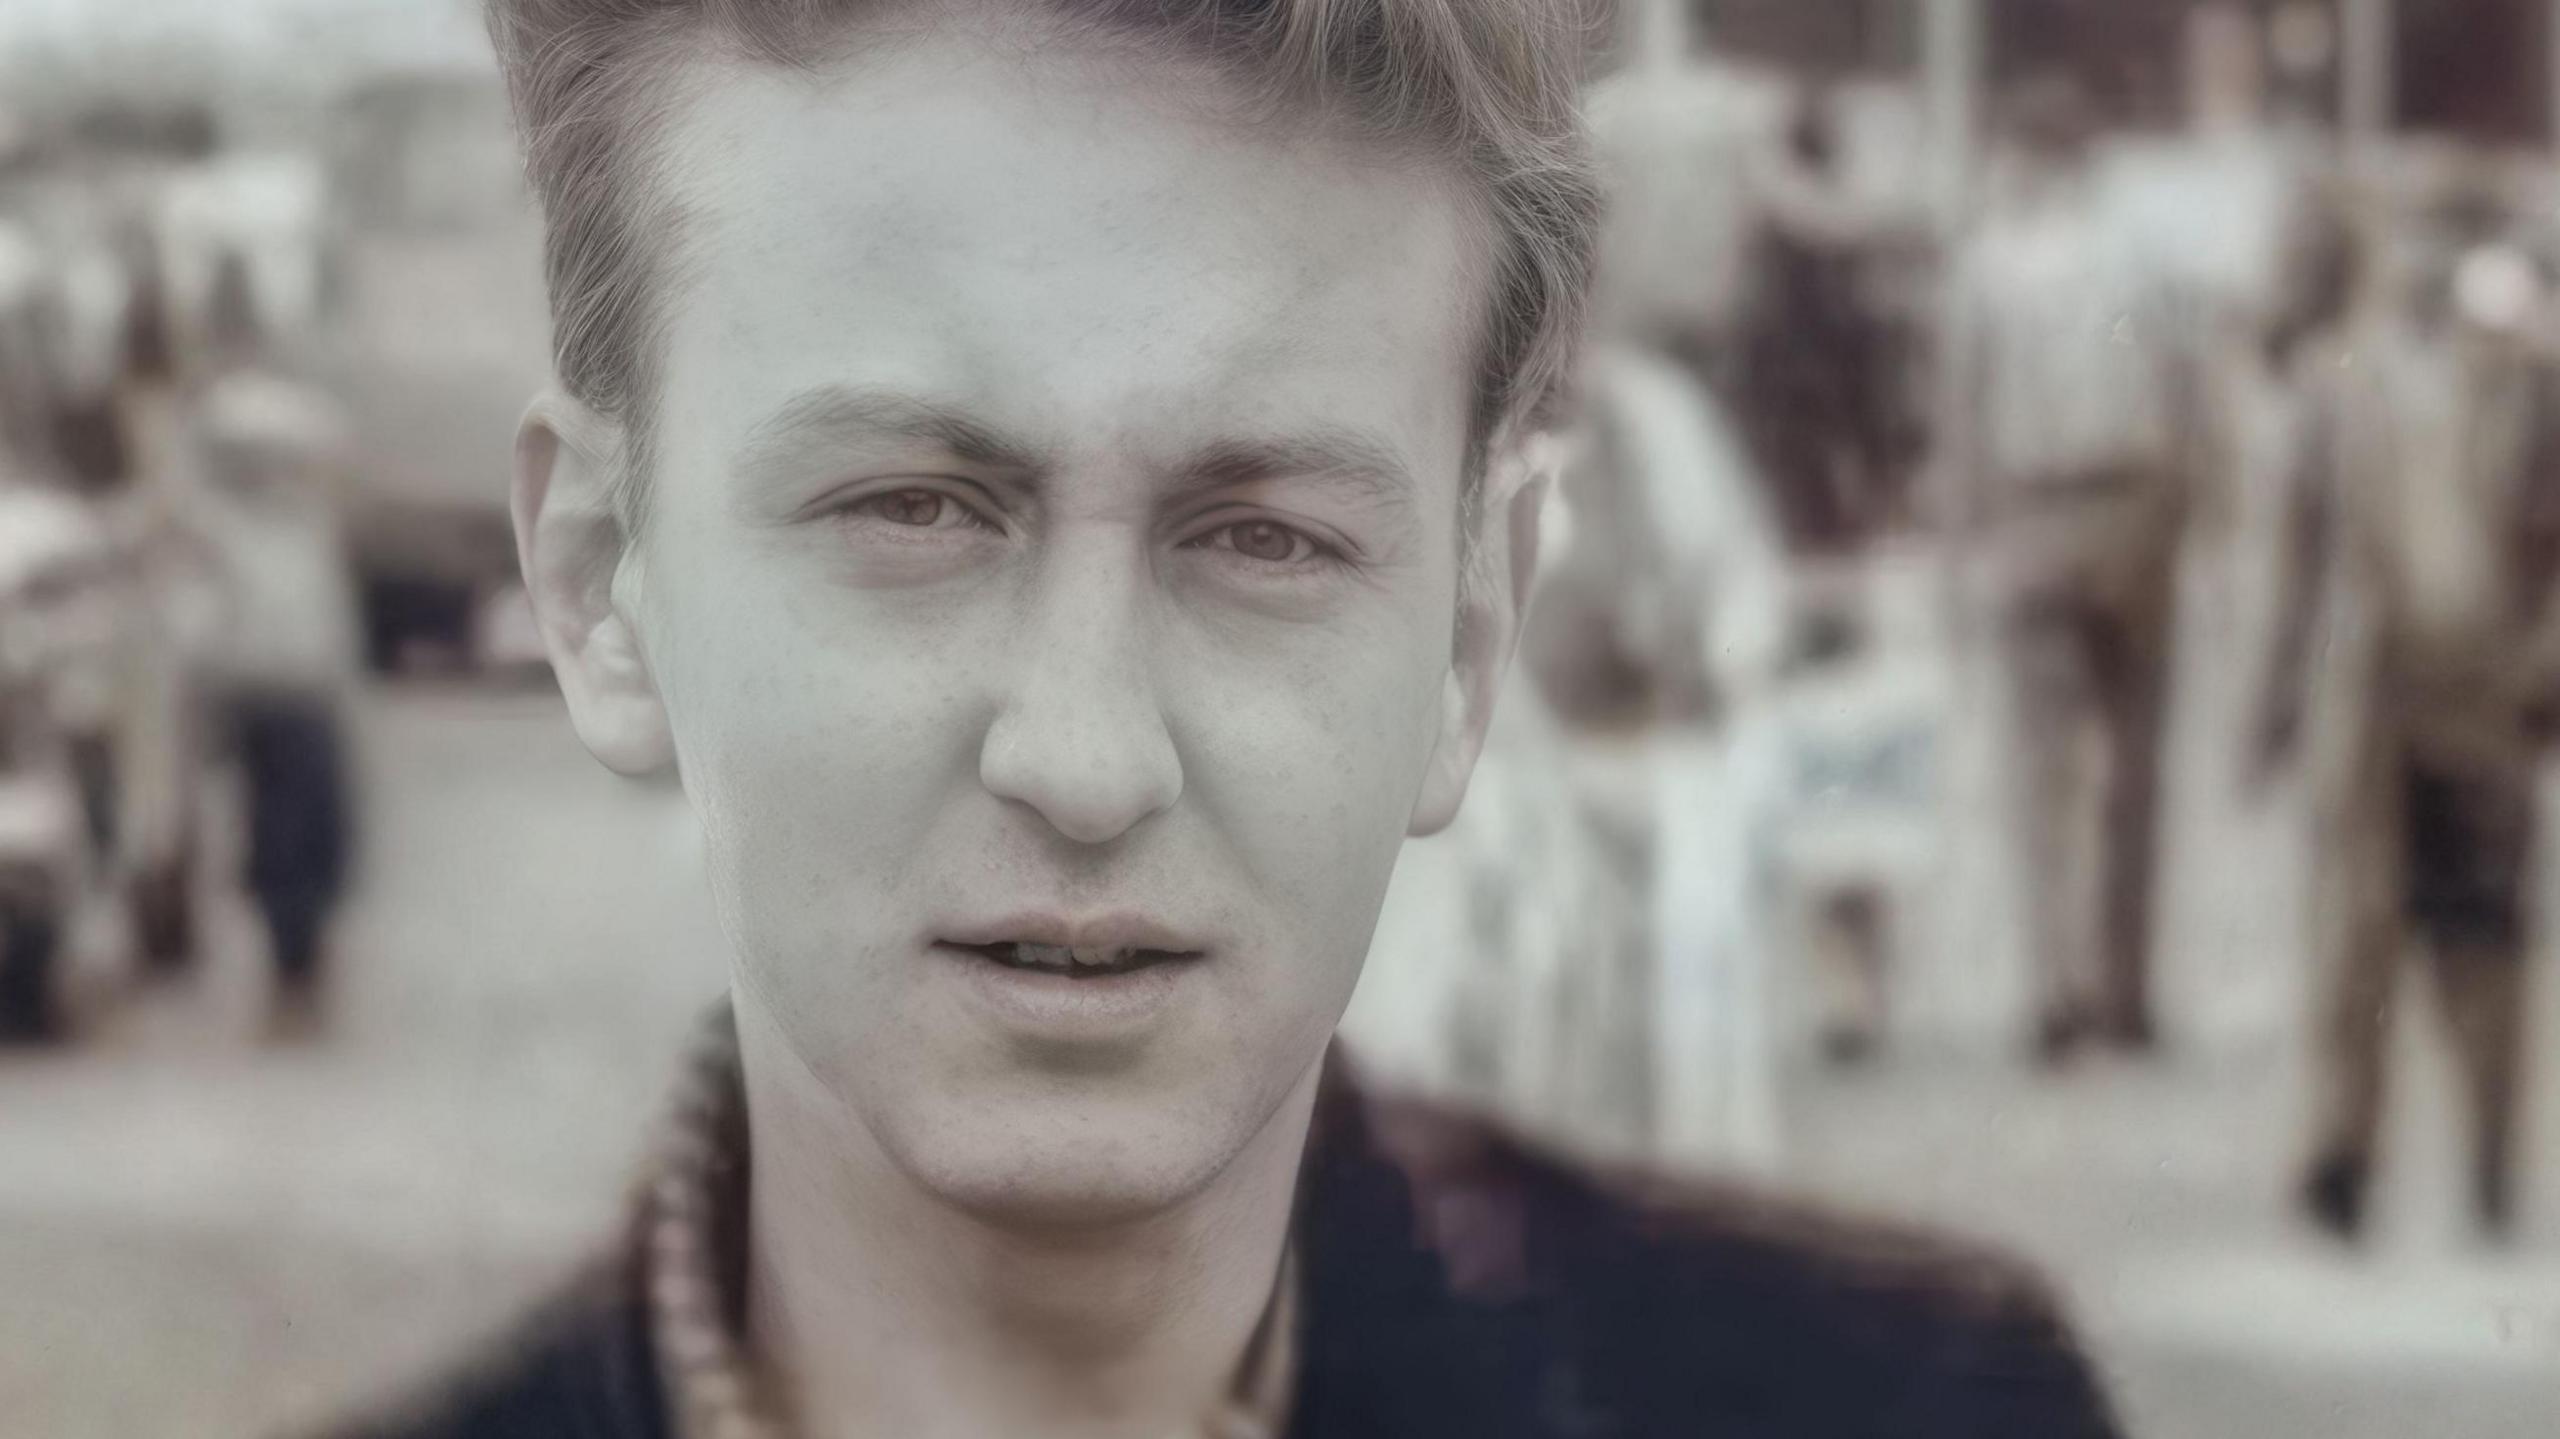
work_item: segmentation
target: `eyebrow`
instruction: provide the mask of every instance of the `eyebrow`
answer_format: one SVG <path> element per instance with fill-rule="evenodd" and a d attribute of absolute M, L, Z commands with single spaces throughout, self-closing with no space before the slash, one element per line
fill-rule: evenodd
<path fill-rule="evenodd" d="M 799 393 L 756 426 L 738 453 L 737 470 L 750 477 L 788 467 L 812 445 L 897 441 L 929 445 L 964 463 L 1035 477 L 1047 469 L 1036 446 L 1020 441 L 960 409 L 895 389 L 830 384 Z M 1356 430 L 1336 425 L 1320 425 L 1285 435 L 1236 437 L 1214 441 L 1171 465 L 1168 498 L 1183 498 L 1279 480 L 1320 482 L 1355 500 L 1380 506 L 1410 503 L 1416 487 L 1410 471 L 1387 444 Z"/>
<path fill-rule="evenodd" d="M 962 411 L 897 391 L 872 387 L 826 386 L 801 392 L 756 426 L 739 452 L 737 469 L 749 476 L 782 467 L 814 442 L 854 443 L 886 439 L 933 445 L 970 464 L 1027 472 L 1039 467 L 1031 451 Z"/>
<path fill-rule="evenodd" d="M 1187 495 L 1237 488 L 1260 482 L 1287 479 L 1323 482 L 1355 500 L 1384 505 L 1400 505 L 1412 500 L 1416 486 L 1408 469 L 1388 446 L 1350 429 L 1325 426 L 1287 436 L 1259 439 L 1232 439 L 1212 443 L 1177 466 L 1176 495 Z"/>

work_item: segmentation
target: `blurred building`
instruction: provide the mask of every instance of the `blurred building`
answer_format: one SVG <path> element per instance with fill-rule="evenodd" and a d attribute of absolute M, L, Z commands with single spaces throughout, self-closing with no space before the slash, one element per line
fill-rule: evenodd
<path fill-rule="evenodd" d="M 2264 61 L 2254 83 L 2272 110 L 2357 133 L 2420 132 L 2497 145 L 2538 144 L 2560 133 L 2560 25 L 2548 0 L 1653 0 L 1663 15 L 1633 26 L 1624 46 L 1659 51 L 1666 44 L 1697 44 L 1722 59 L 1834 82 L 1844 77 L 1895 77 L 1938 92 L 1937 139 L 1969 151 L 1979 139 L 1978 106 L 2034 74 L 2067 73 L 2089 90 L 2115 128 L 2172 129 L 2190 115 L 2196 14 L 2210 10 L 2246 19 Z"/>

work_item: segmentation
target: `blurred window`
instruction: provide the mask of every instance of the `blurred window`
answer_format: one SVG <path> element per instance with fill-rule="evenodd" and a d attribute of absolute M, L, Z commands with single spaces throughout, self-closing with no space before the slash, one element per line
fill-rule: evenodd
<path fill-rule="evenodd" d="M 2547 4 L 2519 5 L 2510 0 L 2427 0 L 2397 6 L 2397 106 L 2401 128 L 2457 135 L 2474 141 L 2528 143 L 2548 137 L 2548 32 L 2552 17 Z"/>

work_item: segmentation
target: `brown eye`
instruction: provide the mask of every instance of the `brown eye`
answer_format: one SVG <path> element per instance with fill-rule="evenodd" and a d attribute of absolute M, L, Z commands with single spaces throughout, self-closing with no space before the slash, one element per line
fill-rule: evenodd
<path fill-rule="evenodd" d="M 931 491 L 909 490 L 885 495 L 875 502 L 875 512 L 882 518 L 894 524 L 918 527 L 932 527 L 942 520 L 949 503 L 944 496 Z"/>
<path fill-rule="evenodd" d="M 1287 563 L 1296 558 L 1301 537 L 1286 527 L 1267 521 L 1240 523 L 1229 528 L 1229 543 L 1236 552 L 1246 557 L 1272 563 Z"/>

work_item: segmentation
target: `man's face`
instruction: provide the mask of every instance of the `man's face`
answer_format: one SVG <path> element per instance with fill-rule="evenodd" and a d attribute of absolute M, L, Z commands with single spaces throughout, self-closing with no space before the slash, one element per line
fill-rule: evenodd
<path fill-rule="evenodd" d="M 740 999 L 898 1168 L 947 1199 L 982 1210 L 1100 1216 L 1140 1212 L 1197 1190 L 1238 1154 L 1312 1070 L 1350 997 L 1400 842 L 1414 822 L 1453 692 L 1460 497 L 1478 283 L 1455 184 L 1341 135 L 1218 119 L 1204 73 L 1177 64 L 936 32 L 900 38 L 818 78 L 731 64 L 695 69 L 665 143 L 684 232 L 671 282 L 652 520 L 624 595 L 706 835 L 713 886 L 739 965 Z M 1093 970 L 1040 945 L 1141 951 Z"/>

